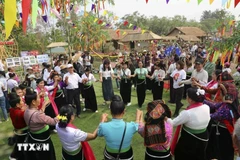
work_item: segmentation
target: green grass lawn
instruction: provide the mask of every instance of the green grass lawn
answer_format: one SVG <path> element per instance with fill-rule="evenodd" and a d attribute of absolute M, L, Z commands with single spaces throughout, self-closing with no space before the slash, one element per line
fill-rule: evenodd
<path fill-rule="evenodd" d="M 98 108 L 99 113 L 93 113 L 90 111 L 82 112 L 80 119 L 76 118 L 74 123 L 77 127 L 86 132 L 93 132 L 98 125 L 100 121 L 101 115 L 103 113 L 109 113 L 109 120 L 111 117 L 108 106 L 103 106 L 103 100 L 101 84 L 100 82 L 94 84 L 95 90 L 97 96 Z M 12 130 L 14 130 L 10 121 L 7 122 L 3 122 L 0 126 L 0 160 L 8 160 L 8 157 L 12 151 L 12 147 L 7 146 L 7 138 L 13 134 Z M 145 148 L 143 144 L 143 138 L 137 133 L 133 136 L 132 144 L 134 155 L 134 160 L 144 160 Z M 138 109 L 136 93 L 136 90 L 132 89 L 132 105 L 126 108 L 126 112 L 124 116 L 124 120 L 129 122 L 130 121 L 135 121 L 135 117 L 136 109 Z M 94 140 L 89 142 L 94 152 L 95 156 L 97 160 L 103 160 L 103 152 L 105 145 L 104 138 L 99 137 Z M 54 144 L 57 160 L 61 160 L 61 144 L 57 134 L 52 134 L 51 138 Z M 148 102 L 152 101 L 152 95 L 150 91 L 146 91 L 147 94 L 144 105 L 141 109 L 145 114 L 146 110 L 146 106 Z M 169 91 L 164 91 L 164 97 L 163 99 L 167 102 L 169 99 Z M 116 89 L 116 84 L 114 80 L 113 82 L 114 90 L 115 94 L 119 94 L 119 90 Z M 174 113 L 175 105 L 169 105 L 169 106 Z M 184 99 L 183 102 L 185 104 L 184 108 L 186 108 L 186 102 Z M 82 107 L 83 109 L 83 104 Z"/>

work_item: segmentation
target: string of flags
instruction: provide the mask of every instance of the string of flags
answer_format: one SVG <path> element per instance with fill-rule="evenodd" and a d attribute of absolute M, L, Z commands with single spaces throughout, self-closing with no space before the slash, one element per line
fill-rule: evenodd
<path fill-rule="evenodd" d="M 6 40 L 10 35 L 14 25 L 19 26 L 19 22 L 21 19 L 22 23 L 23 32 L 26 33 L 29 22 L 29 16 L 31 21 L 30 21 L 34 29 L 36 26 L 38 16 L 40 16 L 44 22 L 48 23 L 50 15 L 51 16 L 55 17 L 62 20 L 62 16 L 66 17 L 67 19 L 71 19 L 70 14 L 73 10 L 78 16 L 88 16 L 88 13 L 81 9 L 80 5 L 77 4 L 77 2 L 71 4 L 70 0 L 67 0 L 63 2 L 58 0 L 21 0 L 21 4 L 17 4 L 17 0 L 6 0 L 4 4 L 4 22 L 6 33 Z M 107 28 L 111 28 L 115 30 L 118 36 L 128 34 L 117 29 L 120 27 L 115 24 L 119 24 L 137 31 L 142 34 L 146 32 L 146 30 L 142 29 L 136 25 L 113 15 L 113 13 L 107 11 L 105 8 L 104 0 L 99 0 L 91 5 L 91 12 L 102 11 L 102 15 L 105 16 L 112 17 L 113 21 L 113 24 L 105 22 L 100 19 L 95 18 L 94 22 L 102 26 Z M 222 0 L 222 6 L 230 7 L 232 0 Z M 234 8 L 239 4 L 240 0 L 234 0 Z M 209 0 L 210 6 L 215 0 Z M 199 5 L 203 0 L 197 0 Z M 166 0 L 167 5 L 172 1 Z M 189 2 L 192 0 L 187 0 L 185 1 Z M 73 27 L 76 28 L 76 27 L 73 23 Z M 39 1 L 41 5 L 39 8 Z M 145 1 L 148 3 L 148 0 Z M 21 17 L 18 19 L 16 18 Z"/>

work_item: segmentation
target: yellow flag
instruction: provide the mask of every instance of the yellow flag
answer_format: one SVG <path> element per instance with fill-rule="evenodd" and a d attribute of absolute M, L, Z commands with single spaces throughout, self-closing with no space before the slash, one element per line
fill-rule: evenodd
<path fill-rule="evenodd" d="M 147 30 L 145 30 L 140 31 L 142 32 L 143 35 L 146 31 Z"/>
<path fill-rule="evenodd" d="M 123 35 L 123 36 L 127 34 L 125 31 L 124 31 L 122 35 Z"/>
<path fill-rule="evenodd" d="M 228 0 L 227 5 L 227 9 L 229 9 L 231 4 L 231 0 Z"/>
<path fill-rule="evenodd" d="M 115 15 L 114 20 L 117 21 L 118 19 L 117 15 L 116 17 Z"/>
<path fill-rule="evenodd" d="M 104 10 L 103 15 L 103 16 L 107 15 L 108 11 L 107 13 L 107 10 Z"/>
<path fill-rule="evenodd" d="M 189 0 L 185 0 L 189 3 L 191 1 Z"/>
<path fill-rule="evenodd" d="M 214 0 L 209 0 L 210 6 L 212 4 Z"/>
<path fill-rule="evenodd" d="M 134 25 L 130 23 L 128 28 L 130 28 Z"/>
<path fill-rule="evenodd" d="M 15 24 L 18 29 L 19 27 L 19 21 L 15 21 L 17 22 Z"/>
<path fill-rule="evenodd" d="M 17 12 L 16 9 L 17 11 L 16 4 L 16 0 L 5 0 L 4 11 L 5 28 L 6 35 L 5 39 L 9 39 L 8 38 L 11 34 L 12 29 L 16 22 L 17 16 L 16 17 Z"/>
<path fill-rule="evenodd" d="M 94 23 L 98 21 L 98 18 L 95 18 Z"/>

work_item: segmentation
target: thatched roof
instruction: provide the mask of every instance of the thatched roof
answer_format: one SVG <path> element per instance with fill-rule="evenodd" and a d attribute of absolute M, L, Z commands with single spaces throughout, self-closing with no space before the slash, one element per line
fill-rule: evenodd
<path fill-rule="evenodd" d="M 171 41 L 178 40 L 177 37 L 173 36 L 164 36 L 160 38 L 162 39 L 161 40 Z"/>
<path fill-rule="evenodd" d="M 109 35 L 109 36 L 107 40 L 108 41 L 115 40 L 119 40 L 126 36 L 126 34 L 131 33 L 137 33 L 138 31 L 137 30 L 125 29 L 120 29 L 120 32 L 119 37 L 115 30 L 111 29 L 104 29 L 104 31 L 107 31 Z M 126 33 L 124 36 L 123 33 L 126 32 Z"/>
<path fill-rule="evenodd" d="M 145 41 L 152 40 L 160 40 L 161 38 L 161 37 L 154 33 L 150 31 L 146 31 L 146 32 L 142 34 L 141 32 L 133 33 L 129 33 L 119 41 L 125 42 L 134 41 L 138 41 L 147 40 Z"/>
<path fill-rule="evenodd" d="M 198 37 L 202 37 L 206 36 L 206 33 L 204 31 L 197 27 L 176 27 L 167 35 L 170 35 L 173 31 L 177 29 L 178 30 L 184 34 L 187 35 L 193 35 Z"/>
<path fill-rule="evenodd" d="M 200 39 L 193 35 L 178 35 L 178 38 L 182 39 L 184 41 L 195 42 L 202 41 Z"/>

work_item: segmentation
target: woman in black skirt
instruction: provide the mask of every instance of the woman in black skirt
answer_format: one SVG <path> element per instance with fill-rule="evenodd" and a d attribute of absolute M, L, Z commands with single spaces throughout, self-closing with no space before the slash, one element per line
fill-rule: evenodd
<path fill-rule="evenodd" d="M 97 101 L 95 91 L 93 86 L 93 82 L 96 82 L 97 81 L 94 76 L 91 72 L 89 67 L 88 66 L 85 70 L 85 72 L 82 76 L 83 82 L 83 88 L 84 86 L 83 90 L 85 97 L 85 109 L 84 107 L 83 111 L 87 111 L 85 110 L 88 109 L 92 110 L 92 111 L 97 113 L 98 111 L 97 105 Z"/>
<path fill-rule="evenodd" d="M 155 70 L 151 78 L 154 81 L 152 91 L 153 96 L 153 100 L 162 100 L 163 89 L 164 87 L 164 83 L 163 79 L 165 78 L 165 71 L 163 69 L 164 65 L 161 63 L 156 63 L 155 66 Z"/>
<path fill-rule="evenodd" d="M 31 88 L 27 88 L 26 93 L 25 100 L 28 107 L 24 114 L 24 119 L 30 130 L 29 135 L 27 142 L 27 143 L 32 144 L 36 144 L 34 145 L 35 147 L 33 148 L 37 149 L 37 147 L 40 143 L 46 145 L 47 150 L 44 150 L 44 148 L 41 148 L 37 150 L 33 151 L 29 151 L 27 154 L 28 160 L 56 160 L 55 152 L 53 144 L 51 140 L 49 125 L 55 126 L 58 120 L 55 117 L 54 119 L 44 114 L 45 109 L 46 107 L 49 103 L 49 101 L 45 101 L 40 110 L 38 110 L 38 106 L 40 105 L 40 98 L 35 91 Z M 29 150 L 32 148 L 28 148 Z"/>
<path fill-rule="evenodd" d="M 178 126 L 175 133 L 174 138 L 172 142 L 171 149 L 172 153 L 175 152 L 175 160 L 206 160 L 206 149 L 208 141 L 209 136 L 208 135 L 207 127 L 210 120 L 210 110 L 208 105 L 203 104 L 203 103 L 205 96 L 205 91 L 198 88 L 189 88 L 187 91 L 187 100 L 189 104 L 189 105 L 186 110 L 182 111 L 174 120 L 168 119 L 173 125 L 174 127 Z M 181 135 L 179 139 L 178 141 L 178 137 L 179 135 L 181 129 L 181 134 Z M 182 130 L 181 128 L 181 124 L 182 126 Z M 176 143 L 176 147 L 175 149 L 175 145 Z"/>
<path fill-rule="evenodd" d="M 114 74 L 113 70 L 110 65 L 110 61 L 107 59 L 105 59 L 103 63 L 102 67 L 100 67 L 100 82 L 102 82 L 102 89 L 104 100 L 104 105 L 106 105 L 108 100 L 109 102 L 112 98 L 114 94 L 113 90 L 112 79 L 113 78 L 115 77 Z"/>
<path fill-rule="evenodd" d="M 131 104 L 131 84 L 132 86 L 131 81 L 131 72 L 129 68 L 128 70 L 128 62 L 126 62 L 123 64 L 123 68 L 121 72 L 121 77 L 119 77 L 121 80 L 120 89 L 120 93 L 122 98 L 125 105 L 130 106 Z"/>
<path fill-rule="evenodd" d="M 130 77 L 135 77 L 137 74 L 137 93 L 138 105 L 141 109 L 143 103 L 144 103 L 146 95 L 146 77 L 151 77 L 148 74 L 148 72 L 146 68 L 143 68 L 143 64 L 140 60 L 138 63 L 139 68 L 135 69 L 135 73 Z"/>

